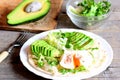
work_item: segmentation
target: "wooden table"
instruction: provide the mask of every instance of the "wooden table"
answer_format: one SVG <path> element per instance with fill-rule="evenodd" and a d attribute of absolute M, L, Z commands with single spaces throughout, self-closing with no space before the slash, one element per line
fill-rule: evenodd
<path fill-rule="evenodd" d="M 112 0 L 114 9 L 109 19 L 103 23 L 100 27 L 94 30 L 86 30 L 92 32 L 102 37 L 107 40 L 110 45 L 112 46 L 114 53 L 114 57 L 112 62 L 110 66 L 103 72 L 99 74 L 98 75 L 91 78 L 85 80 L 120 80 L 120 48 L 120 10 L 119 5 L 120 1 L 118 0 Z M 15 48 L 17 49 L 14 49 L 11 55 L 5 60 L 1 63 L 0 64 L 0 80 L 47 80 L 32 73 L 26 69 L 23 65 L 20 60 L 19 55 L 20 48 Z M 13 43 L 18 36 L 20 32 L 16 31 L 10 31 L 0 30 L 0 50 L 1 52 L 7 48 L 8 48 L 11 43 Z M 74 28 L 79 29 L 73 24 L 72 23 L 68 17 L 65 12 L 65 5 L 68 0 L 64 0 L 64 1 L 61 12 L 58 17 L 58 23 L 57 28 Z M 34 35 L 35 33 L 31 34 Z"/>

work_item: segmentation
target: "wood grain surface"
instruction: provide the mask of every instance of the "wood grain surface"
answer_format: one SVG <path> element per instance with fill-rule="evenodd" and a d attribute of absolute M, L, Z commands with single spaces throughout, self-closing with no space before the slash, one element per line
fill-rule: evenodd
<path fill-rule="evenodd" d="M 109 19 L 104 22 L 103 22 L 101 26 L 98 26 L 98 28 L 93 30 L 86 30 L 92 32 L 104 38 L 112 47 L 114 53 L 113 60 L 111 64 L 106 70 L 99 74 L 91 78 L 85 79 L 86 80 L 120 80 L 120 5 L 116 5 L 119 3 L 120 3 L 120 0 L 110 0 L 114 3 L 113 4 L 114 9 Z M 21 47 L 18 47 L 13 50 L 11 55 L 5 60 L 0 64 L 0 80 L 49 80 L 36 75 L 31 72 L 24 67 L 20 60 L 19 54 L 20 48 Z M 19 35 L 21 33 L 18 31 L 12 31 L 0 30 L 0 52 L 1 52 L 7 49 L 11 43 L 13 43 Z M 66 14 L 65 11 L 65 2 L 66 4 L 68 0 L 64 0 L 64 3 L 62 7 L 62 11 L 59 15 L 57 19 L 58 23 L 57 27 L 55 28 L 72 28 L 79 29 L 74 25 Z M 36 35 L 36 33 L 32 33 L 31 35 Z M 1 0 L 3 1 L 5 0 Z"/>
<path fill-rule="evenodd" d="M 46 16 L 39 20 L 32 22 L 27 23 L 20 25 L 15 26 L 11 26 L 7 24 L 7 17 L 6 19 L 7 14 L 11 12 L 21 1 L 22 3 L 22 0 L 0 0 L 0 29 L 9 30 L 21 31 L 26 30 L 33 32 L 42 31 L 50 30 L 56 28 L 57 24 L 57 23 L 56 19 L 61 9 L 62 4 L 63 0 L 51 0 L 51 7 L 49 12 Z"/>

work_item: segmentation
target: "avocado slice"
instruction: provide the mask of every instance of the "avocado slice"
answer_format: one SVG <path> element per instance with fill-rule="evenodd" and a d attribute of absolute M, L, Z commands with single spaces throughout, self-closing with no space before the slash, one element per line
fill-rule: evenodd
<path fill-rule="evenodd" d="M 45 56 L 52 57 L 60 57 L 61 54 L 59 50 L 54 47 L 50 45 L 44 40 L 36 40 L 36 41 L 32 43 L 30 47 L 31 47 L 32 52 L 35 56 L 39 54 L 41 54 Z M 39 49 L 41 50 L 36 50 Z M 37 48 L 38 47 L 40 48 Z"/>
<path fill-rule="evenodd" d="M 32 12 L 29 12 L 25 11 L 26 7 L 33 3 L 35 0 L 25 0 L 19 4 L 14 10 L 7 15 L 8 22 L 7 20 L 8 24 L 13 25 L 15 25 L 27 22 L 37 20 L 42 18 L 49 12 L 50 8 L 51 5 L 50 0 L 36 0 L 40 5 L 41 3 L 41 7 L 40 10 Z"/>

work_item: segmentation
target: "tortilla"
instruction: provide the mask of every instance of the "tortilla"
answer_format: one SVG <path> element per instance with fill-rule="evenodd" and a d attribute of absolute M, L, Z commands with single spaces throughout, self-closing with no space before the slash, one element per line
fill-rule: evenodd
<path fill-rule="evenodd" d="M 35 58 L 30 49 L 30 48 L 29 46 L 28 53 L 28 60 L 29 64 L 37 70 L 39 70 L 39 71 L 44 73 L 47 74 L 51 75 L 53 74 L 49 72 L 42 69 L 43 68 L 38 67 L 35 60 L 33 59 Z"/>

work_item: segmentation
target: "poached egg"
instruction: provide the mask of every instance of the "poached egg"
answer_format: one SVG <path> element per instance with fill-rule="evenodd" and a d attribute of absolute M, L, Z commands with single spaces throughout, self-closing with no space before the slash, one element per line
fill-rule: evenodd
<path fill-rule="evenodd" d="M 69 50 L 71 51 L 68 50 L 65 50 L 65 51 L 61 58 L 60 65 L 65 68 L 68 69 L 73 69 L 79 66 L 84 66 L 86 69 L 89 68 L 89 67 L 92 63 L 93 62 L 93 58 L 91 54 L 87 51 L 85 50 L 73 51 Z"/>

